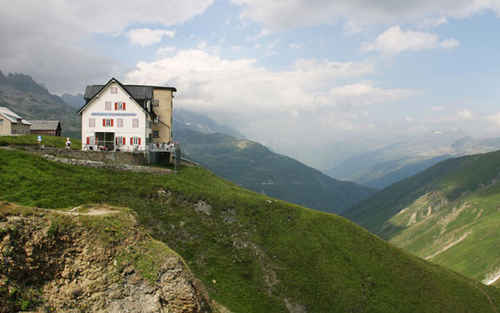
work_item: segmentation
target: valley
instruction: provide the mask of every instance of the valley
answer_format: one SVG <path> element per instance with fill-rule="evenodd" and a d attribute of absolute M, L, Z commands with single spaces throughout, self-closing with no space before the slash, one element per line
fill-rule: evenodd
<path fill-rule="evenodd" d="M 338 216 L 304 208 L 243 189 L 199 167 L 185 167 L 176 175 L 159 175 L 91 168 L 55 163 L 21 151 L 0 149 L 0 200 L 25 206 L 66 211 L 72 208 L 115 207 L 128 207 L 136 216 L 137 226 L 179 254 L 196 277 L 202 281 L 211 299 L 231 312 L 462 312 L 497 312 L 500 308 L 500 291 L 418 258 L 391 246 L 365 230 Z M 104 239 L 116 232 L 127 231 L 121 225 L 113 224 L 112 228 L 103 232 Z M 24 289 L 20 289 L 35 306 L 38 297 Z M 71 235 L 71 229 L 61 228 L 61 234 Z M 17 214 L 4 210 L 2 214 L 8 217 Z"/>
<path fill-rule="evenodd" d="M 444 266 L 487 284 L 494 284 L 498 278 L 498 269 L 500 265 L 500 235 L 500 206 L 500 184 L 498 180 L 500 165 L 500 151 L 469 156 L 444 161 L 413 177 L 406 179 L 387 188 L 348 211 L 345 216 L 362 225 L 395 245 L 423 258 Z"/>

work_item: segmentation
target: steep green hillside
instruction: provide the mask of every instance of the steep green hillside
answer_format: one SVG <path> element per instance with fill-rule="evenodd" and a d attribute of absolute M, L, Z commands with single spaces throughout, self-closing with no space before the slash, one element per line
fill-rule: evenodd
<path fill-rule="evenodd" d="M 439 266 L 430 264 L 393 247 L 341 217 L 296 206 L 242 189 L 200 168 L 192 167 L 182 168 L 178 175 L 148 175 L 128 172 L 78 167 L 51 162 L 23 152 L 0 149 L 0 199 L 37 207 L 52 208 L 67 208 L 90 203 L 105 203 L 130 208 L 137 213 L 139 223 L 157 239 L 165 243 L 181 255 L 195 275 L 204 282 L 211 297 L 234 312 L 379 312 L 383 313 L 398 312 L 498 312 L 500 308 L 500 292 L 495 288 L 484 286 Z"/>
<path fill-rule="evenodd" d="M 46 88 L 33 81 L 30 76 L 22 74 L 9 74 L 5 77 L 0 71 L 0 106 L 6 106 L 27 120 L 63 120 L 62 130 L 64 136 L 80 137 L 80 119 L 74 108 L 67 104 L 59 97 L 50 93 Z"/>
<path fill-rule="evenodd" d="M 347 212 L 345 216 L 395 244 L 417 255 L 448 267 L 470 277 L 481 280 L 486 283 L 492 283 L 500 273 L 500 193 L 500 152 L 489 153 L 447 160 L 411 178 L 402 181 L 378 193 Z"/>
<path fill-rule="evenodd" d="M 352 183 L 335 180 L 323 174 L 319 171 L 309 167 L 291 158 L 273 152 L 264 146 L 255 142 L 218 133 L 214 134 L 205 134 L 187 129 L 177 129 L 175 133 L 175 139 L 181 141 L 184 152 L 192 159 L 207 167 L 218 175 L 251 190 L 311 208 L 329 212 L 340 212 L 374 193 L 372 189 Z"/>

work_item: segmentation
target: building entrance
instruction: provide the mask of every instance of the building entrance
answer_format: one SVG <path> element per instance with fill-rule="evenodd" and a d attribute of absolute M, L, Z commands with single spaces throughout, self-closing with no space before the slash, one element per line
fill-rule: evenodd
<path fill-rule="evenodd" d="M 96 144 L 98 148 L 98 149 L 102 149 L 108 151 L 114 151 L 115 149 L 115 133 L 113 132 L 96 132 L 95 135 Z"/>

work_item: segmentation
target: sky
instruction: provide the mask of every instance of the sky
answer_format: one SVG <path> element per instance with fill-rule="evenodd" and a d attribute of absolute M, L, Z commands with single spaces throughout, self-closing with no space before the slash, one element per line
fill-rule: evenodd
<path fill-rule="evenodd" d="M 349 155 L 408 138 L 455 133 L 479 137 L 498 137 L 500 130 L 500 17 L 500 0 L 379 0 L 213 0 L 73 1 L 69 0 L 13 1 L 0 0 L 0 70 L 5 73 L 18 72 L 28 74 L 54 93 L 83 93 L 86 84 L 103 84 L 113 76 L 123 82 L 175 86 L 178 90 L 174 105 L 201 113 L 238 130 L 248 138 L 321 169 L 332 167 Z"/>

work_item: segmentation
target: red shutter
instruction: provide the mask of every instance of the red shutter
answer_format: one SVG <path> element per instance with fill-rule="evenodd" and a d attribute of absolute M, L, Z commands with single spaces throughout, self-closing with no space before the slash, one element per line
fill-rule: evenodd
<path fill-rule="evenodd" d="M 141 145 L 141 138 L 139 136 L 138 140 L 138 144 Z"/>
<path fill-rule="evenodd" d="M 123 102 L 123 108 L 122 108 L 125 112 L 126 108 L 126 104 L 127 103 Z"/>
<path fill-rule="evenodd" d="M 103 127 L 105 127 L 106 126 L 105 121 L 105 119 L 101 120 L 103 121 Z"/>
<path fill-rule="evenodd" d="M 115 120 L 111 119 L 111 127 L 113 127 L 114 122 L 113 121 Z"/>
<path fill-rule="evenodd" d="M 86 144 L 89 145 L 90 143 L 90 137 L 86 137 Z"/>
<path fill-rule="evenodd" d="M 114 103 L 115 107 L 115 111 L 118 110 L 118 103 L 116 102 Z"/>
<path fill-rule="evenodd" d="M 130 137 L 130 145 L 133 145 L 133 137 Z"/>
<path fill-rule="evenodd" d="M 126 143 L 126 139 L 127 138 L 123 137 L 123 145 L 127 144 Z"/>

